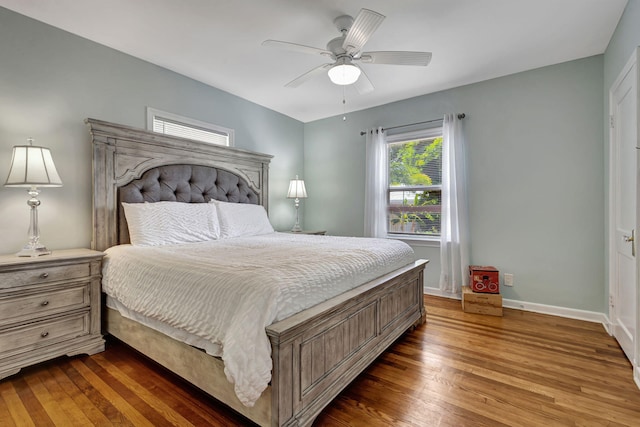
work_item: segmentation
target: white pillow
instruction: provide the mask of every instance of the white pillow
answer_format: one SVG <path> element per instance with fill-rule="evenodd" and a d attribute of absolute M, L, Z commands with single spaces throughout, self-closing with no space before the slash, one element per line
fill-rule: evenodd
<path fill-rule="evenodd" d="M 217 212 L 220 226 L 220 238 L 227 238 L 265 234 L 275 232 L 269 221 L 266 211 L 263 206 L 259 205 L 243 203 L 233 203 L 213 201 L 217 208 Z"/>
<path fill-rule="evenodd" d="M 148 246 L 187 243 L 215 240 L 221 237 L 215 205 L 208 203 L 163 202 L 149 203 L 122 203 L 127 221 L 131 243 L 135 245 Z"/>

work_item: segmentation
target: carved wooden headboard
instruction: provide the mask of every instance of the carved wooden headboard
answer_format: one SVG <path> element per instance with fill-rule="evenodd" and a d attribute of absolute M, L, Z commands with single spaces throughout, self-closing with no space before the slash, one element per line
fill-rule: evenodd
<path fill-rule="evenodd" d="M 122 211 L 119 207 L 119 189 L 141 178 L 144 173 L 152 169 L 168 165 L 181 165 L 206 166 L 211 168 L 212 173 L 233 174 L 241 185 L 248 188 L 242 192 L 250 193 L 250 197 L 231 201 L 258 203 L 262 205 L 268 210 L 268 172 L 270 159 L 274 156 L 175 137 L 88 118 L 86 122 L 90 129 L 93 147 L 93 228 L 92 249 L 103 250 L 115 245 L 128 242 L 128 235 Z M 181 200 L 188 202 L 195 200 Z"/>

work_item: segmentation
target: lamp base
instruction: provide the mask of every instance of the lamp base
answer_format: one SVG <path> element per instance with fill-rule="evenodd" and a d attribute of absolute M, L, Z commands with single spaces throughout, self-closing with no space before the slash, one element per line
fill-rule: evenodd
<path fill-rule="evenodd" d="M 291 232 L 297 233 L 302 231 L 302 230 L 301 226 L 300 228 L 298 211 L 299 205 L 299 200 L 297 197 L 295 200 L 296 216 L 296 220 L 294 225 L 292 229 L 291 228 Z"/>
<path fill-rule="evenodd" d="M 47 249 L 44 245 L 40 244 L 33 245 L 28 243 L 23 249 L 16 254 L 16 256 L 23 257 L 35 257 L 43 255 L 50 255 L 51 251 Z"/>

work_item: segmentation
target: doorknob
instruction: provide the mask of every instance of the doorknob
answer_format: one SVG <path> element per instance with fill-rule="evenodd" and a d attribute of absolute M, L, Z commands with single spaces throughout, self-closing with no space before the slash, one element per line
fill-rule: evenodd
<path fill-rule="evenodd" d="M 632 256 L 635 256 L 635 243 L 634 245 L 635 237 L 635 230 L 632 230 L 631 232 L 631 236 L 624 236 L 624 241 L 630 243 L 631 243 L 632 249 Z"/>

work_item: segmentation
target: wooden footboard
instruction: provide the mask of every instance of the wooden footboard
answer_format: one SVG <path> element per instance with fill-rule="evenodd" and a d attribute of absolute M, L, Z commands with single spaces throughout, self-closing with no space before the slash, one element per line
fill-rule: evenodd
<path fill-rule="evenodd" d="M 412 326 L 425 321 L 425 311 L 423 301 L 423 270 L 428 261 L 420 260 L 414 264 L 382 277 L 268 327 L 267 331 L 272 343 L 273 374 L 272 379 L 272 426 L 299 426 L 310 425 L 324 407 L 391 344 Z"/>

